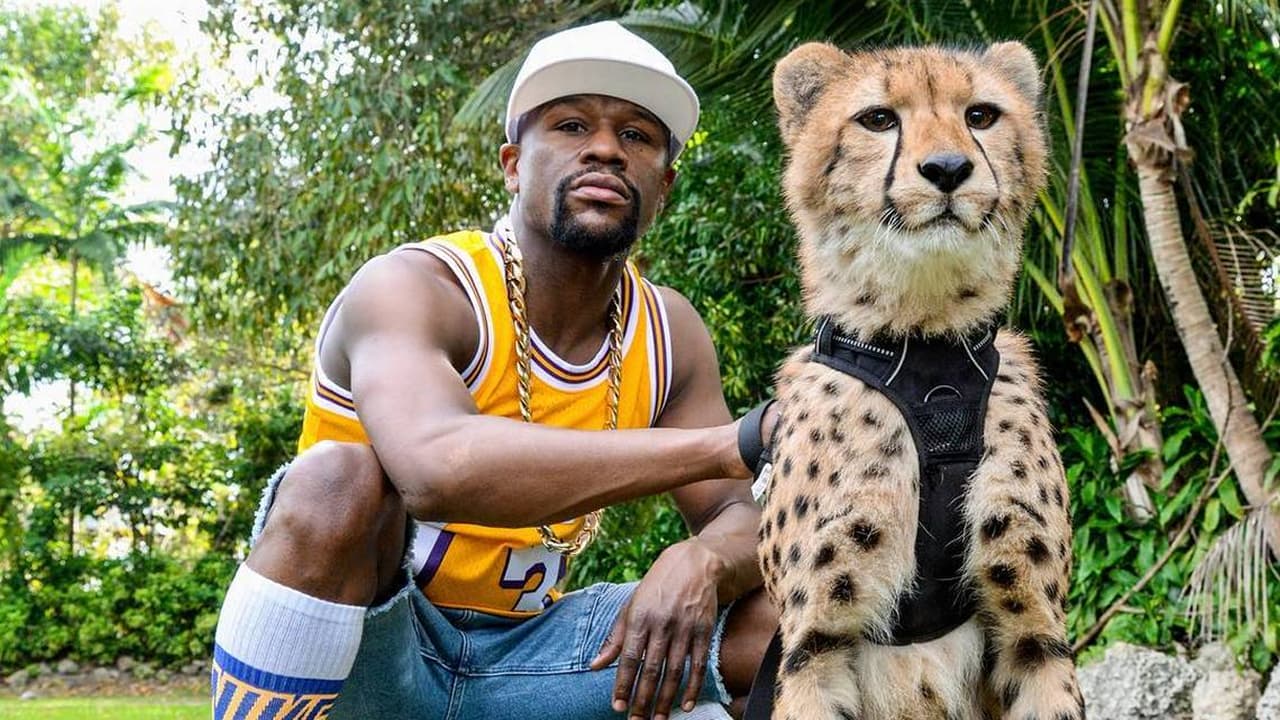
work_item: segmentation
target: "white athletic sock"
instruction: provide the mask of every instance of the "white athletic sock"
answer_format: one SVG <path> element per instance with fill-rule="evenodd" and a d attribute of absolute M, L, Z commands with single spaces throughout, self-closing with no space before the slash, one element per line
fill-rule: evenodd
<path fill-rule="evenodd" d="M 275 582 L 241 565 L 226 595 L 217 625 L 212 680 L 213 716 L 215 720 L 235 717 L 311 719 L 329 710 L 353 664 L 358 650 L 366 608 L 321 600 Z"/>

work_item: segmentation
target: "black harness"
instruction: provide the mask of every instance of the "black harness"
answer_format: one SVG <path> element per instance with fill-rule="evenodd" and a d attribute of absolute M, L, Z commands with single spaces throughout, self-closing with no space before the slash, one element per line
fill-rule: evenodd
<path fill-rule="evenodd" d="M 970 619 L 976 610 L 976 598 L 962 586 L 962 570 L 967 548 L 966 530 L 961 506 L 984 450 L 983 429 L 988 399 L 1000 360 L 994 345 L 994 330 L 988 327 L 959 343 L 953 339 L 908 337 L 894 343 L 866 341 L 841 333 L 828 317 L 820 321 L 810 359 L 859 379 L 891 400 L 905 418 L 917 449 L 919 466 L 919 522 L 915 550 L 917 567 L 913 593 L 902 595 L 889 641 L 895 645 L 922 643 L 941 637 Z M 754 683 L 745 718 L 768 718 L 772 709 L 773 691 L 782 648 L 778 637 L 774 637 Z"/>

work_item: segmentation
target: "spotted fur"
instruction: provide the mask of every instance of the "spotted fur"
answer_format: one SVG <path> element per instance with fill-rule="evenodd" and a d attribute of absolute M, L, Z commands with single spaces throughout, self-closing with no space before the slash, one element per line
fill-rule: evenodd
<path fill-rule="evenodd" d="M 767 591 L 780 609 L 783 656 L 775 718 L 794 720 L 982 720 L 1084 720 L 1065 628 L 1065 608 L 1071 560 L 1067 489 L 1029 345 L 1017 334 L 1002 329 L 995 339 L 1001 358 L 985 421 L 985 449 L 962 508 L 970 535 L 965 580 L 979 602 L 975 618 L 935 641 L 900 647 L 885 645 L 900 596 L 911 591 L 915 568 L 919 471 L 914 439 L 894 403 L 855 378 L 808 360 L 809 349 L 796 351 L 779 371 L 777 393 L 783 408 L 774 445 L 774 473 L 760 528 L 760 560 Z M 798 48 L 780 62 L 773 78 L 780 128 L 789 156 L 783 189 L 798 232 L 806 310 L 812 317 L 832 316 L 845 331 L 864 337 L 963 335 L 989 322 L 1006 303 L 1016 274 L 1026 219 L 1045 180 L 1046 143 L 1039 115 L 1039 70 L 1030 52 L 1019 43 L 1003 43 L 973 52 L 929 47 L 850 54 L 816 42 Z M 927 166 L 941 156 L 973 165 L 944 183 Z M 884 115 L 868 118 L 876 110 L 890 110 L 897 124 L 884 129 Z M 988 127 L 984 116 L 969 114 L 974 107 L 999 113 Z"/>

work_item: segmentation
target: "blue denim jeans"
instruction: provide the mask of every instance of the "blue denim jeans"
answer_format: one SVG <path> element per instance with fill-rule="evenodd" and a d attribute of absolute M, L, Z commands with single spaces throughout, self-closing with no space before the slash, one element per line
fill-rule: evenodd
<path fill-rule="evenodd" d="M 567 595 L 534 619 L 515 620 L 467 610 L 437 609 L 412 585 L 383 607 L 372 609 L 366 617 L 362 642 L 354 667 L 329 717 L 333 719 L 406 717 L 448 720 L 613 719 L 623 717 L 610 708 L 617 665 L 595 672 L 589 667 L 635 585 L 598 584 Z M 699 699 L 724 702 L 713 647 L 713 662 Z"/>
<path fill-rule="evenodd" d="M 616 663 L 597 672 L 589 667 L 636 585 L 598 584 L 567 594 L 539 615 L 526 619 L 513 619 L 470 610 L 438 608 L 412 583 L 409 558 L 405 558 L 405 585 L 391 600 L 366 612 L 361 643 L 354 665 L 329 716 L 330 720 L 409 718 L 424 720 L 615 720 L 624 716 L 611 710 L 612 692 L 616 676 Z M 698 702 L 728 703 L 731 699 L 724 687 L 718 664 L 720 642 L 728 609 L 723 610 L 713 636 L 708 667 Z M 252 540 L 257 540 L 286 467 L 271 478 L 260 505 Z"/>

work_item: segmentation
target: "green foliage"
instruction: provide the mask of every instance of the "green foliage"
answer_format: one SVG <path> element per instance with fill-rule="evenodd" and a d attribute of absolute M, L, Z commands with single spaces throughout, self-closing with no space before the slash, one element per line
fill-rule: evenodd
<path fill-rule="evenodd" d="M 574 19 L 584 11 L 574 3 L 489 1 L 462 3 L 212 3 L 204 28 L 216 54 L 257 53 L 248 47 L 257 34 L 279 41 L 279 73 L 273 78 L 258 78 L 247 87 L 219 87 L 216 98 L 198 94 L 198 75 L 188 80 L 175 104 L 179 140 L 200 143 L 204 129 L 193 124 L 197 107 L 213 112 L 216 122 L 215 166 L 204 176 L 177 182 L 182 230 L 169 238 L 178 274 L 200 282 L 193 288 L 198 320 L 206 327 L 292 349 L 301 335 L 309 334 L 329 301 L 364 261 L 399 244 L 466 227 L 489 224 L 508 202 L 500 182 L 496 150 L 504 137 L 497 119 L 470 133 L 453 133 L 450 118 L 477 80 L 488 74 L 512 47 L 520 47 L 550 18 Z M 270 89 L 283 98 L 281 106 L 265 110 L 244 105 L 250 93 Z"/>
<path fill-rule="evenodd" d="M 846 46 L 902 39 L 1034 38 L 1033 5 L 994 3 L 704 3 L 481 0 L 467 3 L 239 2 L 217 0 L 203 27 L 220 59 L 277 51 L 278 73 L 201 90 L 217 66 L 192 67 L 172 97 L 176 149 L 208 143 L 215 163 L 205 175 L 177 181 L 180 213 L 165 235 L 196 330 L 185 335 L 157 322 L 140 290 L 101 271 L 67 274 L 59 258 L 78 257 L 105 271 L 126 244 L 161 230 L 156 205 L 121 207 L 117 194 L 133 175 L 123 156 L 148 135 L 141 127 L 77 154 L 69 138 L 87 136 L 112 120 L 92 113 L 94 97 L 135 106 L 162 100 L 170 83 L 163 45 L 119 43 L 113 15 L 58 9 L 0 14 L 0 398 L 74 379 L 88 395 L 55 426 L 19 431 L 0 418 L 0 669 L 63 656 L 104 663 L 126 653 L 174 664 L 207 655 L 221 595 L 246 543 L 259 492 L 273 470 L 292 456 L 299 430 L 309 337 L 324 307 L 363 261 L 402 242 L 465 226 L 485 225 L 506 206 L 495 155 L 502 136 L 492 99 L 504 97 L 501 75 L 533 38 L 558 25 L 625 13 L 634 27 L 671 52 L 705 98 L 701 129 L 680 161 L 677 187 L 662 218 L 640 244 L 638 260 L 652 278 L 685 294 L 706 321 L 718 350 L 730 407 L 738 414 L 770 393 L 773 368 L 806 334 L 794 261 L 794 234 L 780 199 L 782 155 L 768 103 L 768 76 L 774 60 L 799 41 L 823 36 Z M 1124 519 L 1117 490 L 1128 468 L 1116 468 L 1079 402 L 1099 392 L 1042 295 L 1024 283 L 1014 314 L 1031 333 L 1045 362 L 1052 419 L 1061 427 L 1077 530 L 1069 625 L 1081 634 L 1161 556 L 1210 477 L 1215 433 L 1198 395 L 1174 396 L 1164 412 L 1166 474 L 1152 525 L 1136 529 Z M 1211 87 L 1223 67 L 1232 102 L 1203 111 L 1213 119 L 1196 132 L 1198 185 L 1229 198 L 1273 170 L 1266 112 L 1243 112 L 1267 86 L 1248 75 L 1259 67 L 1274 86 L 1275 48 L 1227 39 L 1196 45 L 1223 24 L 1216 15 L 1187 25 L 1187 70 L 1195 87 Z M 1210 542 L 1243 512 L 1229 481 L 1209 499 L 1190 540 L 1101 636 L 1166 646 L 1188 640 L 1179 591 Z M 663 548 L 687 534 L 668 499 L 647 499 L 609 510 L 602 538 L 574 566 L 569 584 L 637 580 Z M 1125 195 L 1114 156 L 1116 122 L 1106 118 L 1089 125 L 1088 175 L 1100 208 Z M 1276 628 L 1246 628 L 1232 640 L 1262 668 L 1275 651 Z M 1169 337 L 1158 307 L 1147 304 L 1137 321 L 1141 357 Z M 1153 297 L 1149 272 L 1134 252 L 1115 264 L 1133 273 L 1135 297 Z M 1053 258 L 1054 233 L 1036 233 L 1029 242 L 1037 259 Z M 1114 69 L 1102 63 L 1094 98 L 1115 96 Z M 1221 180 L 1203 158 L 1231 157 Z M 1098 223 L 1127 226 L 1123 207 Z M 1240 212 L 1253 220 L 1267 203 L 1254 203 Z M 81 307 L 71 311 L 69 286 L 77 288 Z M 465 125 L 454 113 L 472 97 Z M 265 94 L 280 101 L 265 107 L 250 100 Z"/>
<path fill-rule="evenodd" d="M 30 371 L 29 377 L 14 377 L 5 388 L 21 392 L 29 390 L 30 382 L 82 377 L 93 386 L 116 397 L 145 394 L 167 386 L 180 371 L 180 360 L 162 339 L 148 335 L 142 308 L 142 292 L 136 288 L 123 286 L 106 298 L 103 304 L 73 318 L 65 306 L 50 299 L 29 295 L 0 301 L 6 317 L 0 324 L 11 344 L 7 351 L 17 356 L 12 372 Z"/>
<path fill-rule="evenodd" d="M 1061 446 L 1072 498 L 1074 533 L 1074 567 L 1067 619 L 1070 635 L 1077 637 L 1089 629 L 1112 604 L 1133 586 L 1168 551 L 1169 543 L 1186 521 L 1196 500 L 1225 468 L 1225 453 L 1215 459 L 1217 433 L 1199 390 L 1184 388 L 1184 405 L 1165 408 L 1162 419 L 1166 432 L 1163 451 L 1166 467 L 1159 491 L 1153 494 L 1157 512 L 1154 522 L 1138 527 L 1127 520 L 1118 489 L 1129 467 L 1112 468 L 1106 442 L 1095 429 L 1066 428 Z M 1133 595 L 1091 648 L 1099 652 L 1106 644 L 1122 641 L 1160 648 L 1189 644 L 1191 626 L 1183 591 L 1195 566 L 1220 532 L 1245 516 L 1237 485 L 1227 480 L 1208 499 L 1201 514 L 1192 520 L 1191 535 L 1141 591 Z M 1228 639 L 1245 658 L 1264 671 L 1274 662 L 1276 633 L 1280 627 L 1280 618 L 1271 617 L 1272 627 L 1241 628 Z M 1280 601 L 1280 583 L 1271 584 L 1273 606 Z"/>
<path fill-rule="evenodd" d="M 72 559 L 51 567 L 43 579 L 9 577 L 0 599 L 0 667 L 21 667 L 28 663 L 71 657 L 86 662 L 109 664 L 122 654 L 167 665 L 177 665 L 208 654 L 221 596 L 234 571 L 235 561 L 212 553 L 188 564 L 161 555 L 137 554 L 113 560 Z"/>
<path fill-rule="evenodd" d="M 83 661 L 108 662 L 121 653 L 175 664 L 206 655 L 218 606 L 237 558 L 242 556 L 257 498 L 271 470 L 291 457 L 301 423 L 291 384 L 272 388 L 278 374 L 247 367 L 217 373 L 197 350 L 174 348 L 147 316 L 136 288 L 114 285 L 90 287 L 84 311 L 73 319 L 59 301 L 33 293 L 0 301 L 0 318 L 24 317 L 23 327 L 1 327 L 32 384 L 63 378 L 74 369 L 90 393 L 76 414 L 58 426 L 18 433 L 0 428 L 0 519 L 0 667 L 20 667 L 32 661 L 68 656 Z"/>
<path fill-rule="evenodd" d="M 697 135 L 679 162 L 679 179 L 667 211 L 642 242 L 639 257 L 653 279 L 683 292 L 704 319 L 719 353 L 726 396 L 732 409 L 740 414 L 771 393 L 773 370 L 806 333 L 795 266 L 794 232 L 783 207 L 779 185 L 781 166 L 780 142 L 772 118 L 760 118 L 758 113 L 737 110 L 725 103 L 705 107 Z"/>
<path fill-rule="evenodd" d="M 688 532 L 679 513 L 667 497 L 653 497 L 635 501 L 608 509 L 603 516 L 603 532 L 581 556 L 574 560 L 567 583 L 567 587 L 576 588 L 599 582 L 625 583 L 639 580 L 665 548 L 688 537 Z"/>
<path fill-rule="evenodd" d="M 145 122 L 129 123 L 126 118 L 155 100 L 169 88 L 164 58 L 170 47 L 148 39 L 137 42 L 124 42 L 117 34 L 117 18 L 110 7 L 96 17 L 79 8 L 46 7 L 30 11 L 0 11 L 0 96 L 4 100 L 0 114 L 0 259 L 6 266 L 25 249 L 85 260 L 98 269 L 108 269 L 131 242 L 141 242 L 156 235 L 161 227 L 157 214 L 163 203 L 122 204 L 120 194 L 132 170 L 125 156 L 149 140 L 150 131 Z M 115 111 L 104 116 L 102 105 Z"/>

